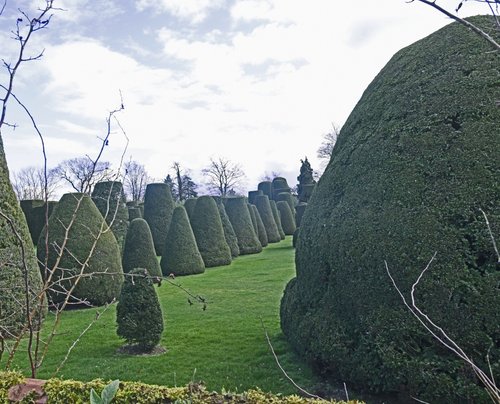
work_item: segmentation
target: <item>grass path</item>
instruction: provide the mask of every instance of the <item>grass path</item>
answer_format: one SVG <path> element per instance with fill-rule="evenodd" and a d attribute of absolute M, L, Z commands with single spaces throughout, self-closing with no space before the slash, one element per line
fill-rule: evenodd
<path fill-rule="evenodd" d="M 283 290 L 288 280 L 294 276 L 294 251 L 291 245 L 291 236 L 284 241 L 269 246 L 260 254 L 239 257 L 229 266 L 208 269 L 204 274 L 177 278 L 175 281 L 195 294 L 203 295 L 209 303 L 205 311 L 197 304 L 191 306 L 187 300 L 187 295 L 179 289 L 165 283 L 158 289 L 165 322 L 165 330 L 161 344 L 169 350 L 166 354 L 154 357 L 133 357 L 117 354 L 117 349 L 124 344 L 117 336 L 115 330 L 115 306 L 110 307 L 97 323 L 87 332 L 76 347 L 58 376 L 86 381 L 94 378 L 130 380 L 166 385 L 183 385 L 193 380 L 203 380 L 209 389 L 241 391 L 258 386 L 265 391 L 289 394 L 296 392 L 277 367 L 269 350 L 261 324 L 262 319 L 282 364 L 296 382 L 306 387 L 318 382 L 304 363 L 293 353 L 282 335 L 279 324 L 279 305 Z M 72 342 L 95 316 L 95 309 L 65 311 L 59 333 L 50 348 L 49 354 L 39 374 L 40 379 L 50 377 L 61 361 Z M 20 354 L 16 366 L 23 369 Z"/>

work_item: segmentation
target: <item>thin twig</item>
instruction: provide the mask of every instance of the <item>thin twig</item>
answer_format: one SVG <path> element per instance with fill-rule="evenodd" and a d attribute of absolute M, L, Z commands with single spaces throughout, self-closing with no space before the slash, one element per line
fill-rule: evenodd
<path fill-rule="evenodd" d="M 488 218 L 485 212 L 480 208 L 479 210 L 480 210 L 483 215 L 485 219 L 488 231 L 495 251 L 497 256 L 497 263 L 500 263 L 500 254 L 496 244 L 495 238 L 492 231 Z"/>

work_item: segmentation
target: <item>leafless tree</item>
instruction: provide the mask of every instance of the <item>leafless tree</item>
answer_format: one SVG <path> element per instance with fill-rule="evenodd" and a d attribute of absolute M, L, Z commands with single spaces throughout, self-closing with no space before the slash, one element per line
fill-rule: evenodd
<path fill-rule="evenodd" d="M 218 157 L 217 159 L 211 159 L 208 167 L 202 170 L 203 175 L 207 178 L 207 187 L 218 195 L 223 197 L 231 193 L 242 186 L 245 175 L 240 165 L 222 157 Z"/>
<path fill-rule="evenodd" d="M 323 136 L 323 141 L 317 151 L 317 157 L 328 163 L 331 157 L 335 143 L 336 143 L 338 136 L 340 132 L 340 128 L 335 124 L 332 123 L 332 130 Z"/>
<path fill-rule="evenodd" d="M 179 201 L 183 201 L 190 198 L 195 198 L 198 194 L 196 190 L 198 186 L 191 178 L 189 170 L 183 170 L 179 162 L 174 162 L 172 168 L 175 173 L 175 181 L 172 181 L 171 177 L 167 176 L 166 182 L 168 183 L 168 178 L 170 178 L 172 190 L 172 193 L 175 199 Z"/>
<path fill-rule="evenodd" d="M 51 169 L 46 175 L 44 168 L 31 166 L 13 173 L 12 185 L 17 196 L 18 200 L 33 199 L 38 199 L 43 200 L 46 198 L 50 199 L 54 197 L 56 191 L 58 186 L 58 180 Z"/>
<path fill-rule="evenodd" d="M 266 171 L 260 178 L 261 181 L 271 181 L 275 178 L 277 177 L 281 177 L 281 173 L 277 171 L 271 171 L 271 173 L 270 173 Z"/>
<path fill-rule="evenodd" d="M 124 164 L 124 172 L 123 181 L 124 191 L 128 198 L 134 201 L 141 201 L 143 200 L 147 184 L 152 181 L 143 165 L 133 160 L 130 160 Z"/>
<path fill-rule="evenodd" d="M 116 177 L 116 173 L 110 168 L 110 163 L 106 162 L 94 161 L 87 156 L 85 157 L 79 157 L 63 161 L 53 170 L 54 176 L 66 182 L 77 192 L 90 194 L 95 183 L 114 179 Z"/>

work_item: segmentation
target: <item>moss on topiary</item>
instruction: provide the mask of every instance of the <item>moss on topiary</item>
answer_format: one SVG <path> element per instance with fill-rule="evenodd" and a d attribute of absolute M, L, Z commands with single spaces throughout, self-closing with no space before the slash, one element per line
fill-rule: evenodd
<path fill-rule="evenodd" d="M 96 182 L 92 194 L 92 199 L 110 227 L 121 249 L 123 249 L 128 226 L 128 210 L 126 206 L 126 201 L 122 183 L 117 181 Z"/>
<path fill-rule="evenodd" d="M 143 217 L 148 223 L 153 239 L 156 255 L 161 255 L 163 251 L 166 237 L 174 208 L 174 203 L 169 186 L 164 183 L 153 183 L 147 185 L 145 195 Z"/>
<path fill-rule="evenodd" d="M 48 292 L 49 301 L 54 304 L 61 303 L 66 297 L 66 291 L 75 286 L 69 301 L 75 303 L 85 300 L 92 305 L 99 306 L 109 302 L 118 297 L 123 280 L 123 274 L 120 256 L 120 250 L 115 237 L 108 227 L 99 211 L 89 196 L 81 193 L 64 194 L 48 221 L 48 256 L 46 256 L 44 231 L 40 236 L 38 243 L 37 254 L 42 275 L 46 280 L 49 276 L 44 265 L 47 258 L 47 269 L 54 272 L 51 279 L 51 287 Z M 61 255 L 57 252 L 64 246 Z M 63 281 L 59 281 L 62 277 L 67 278 Z M 66 229 L 69 229 L 66 237 Z"/>
<path fill-rule="evenodd" d="M 239 249 L 241 255 L 252 254 L 258 253 L 262 251 L 262 247 L 254 230 L 250 214 L 248 210 L 246 201 L 244 197 L 234 197 L 232 198 L 227 198 L 225 206 L 227 214 L 233 226 L 238 242 Z"/>
<path fill-rule="evenodd" d="M 253 204 L 255 204 L 255 197 L 259 195 L 263 195 L 263 194 L 262 190 L 257 190 L 255 191 L 249 191 L 248 194 L 248 203 Z"/>
<path fill-rule="evenodd" d="M 188 216 L 189 219 L 191 219 L 194 208 L 196 204 L 196 202 L 198 198 L 190 198 L 184 201 L 184 207 Z"/>
<path fill-rule="evenodd" d="M 277 208 L 280 214 L 281 224 L 285 235 L 293 235 L 296 229 L 295 220 L 289 205 L 286 201 L 277 201 Z"/>
<path fill-rule="evenodd" d="M 164 327 L 163 318 L 159 300 L 152 281 L 150 278 L 147 270 L 142 268 L 136 268 L 129 272 L 125 279 L 116 310 L 117 315 L 116 319 L 117 323 L 117 335 L 125 340 L 129 344 L 137 345 L 138 349 L 143 352 L 150 352 L 160 342 Z"/>
<path fill-rule="evenodd" d="M 191 219 L 191 224 L 196 240 L 198 247 L 206 267 L 211 267 L 231 264 L 231 252 L 229 247 L 225 240 L 224 232 L 217 205 L 213 198 L 209 196 L 200 196 L 197 201 Z"/>
<path fill-rule="evenodd" d="M 232 258 L 236 258 L 240 254 L 238 245 L 238 241 L 232 225 L 226 212 L 225 207 L 221 198 L 216 199 L 214 198 L 217 204 L 223 227 L 225 239 L 231 251 Z"/>
<path fill-rule="evenodd" d="M 280 215 L 277 208 L 276 203 L 273 199 L 272 201 L 271 199 L 270 204 L 274 219 L 276 223 L 280 237 L 281 241 L 285 238 L 285 234 L 282 227 Z"/>
<path fill-rule="evenodd" d="M 9 218 L 15 229 L 15 233 L 8 220 L 0 216 L 0 333 L 3 338 L 9 338 L 18 334 L 22 327 L 26 324 L 27 308 L 25 293 L 25 276 L 27 271 L 29 286 L 28 296 L 29 300 L 29 306 L 43 315 L 46 307 L 41 307 L 37 295 L 42 291 L 42 282 L 38 268 L 31 238 L 25 217 L 17 201 L 11 184 L 1 137 L 0 138 L 0 211 Z M 19 238 L 15 235 L 17 231 Z"/>
<path fill-rule="evenodd" d="M 173 216 L 165 244 L 165 248 L 160 262 L 162 273 L 166 276 L 171 274 L 178 275 L 188 275 L 202 273 L 205 271 L 205 265 L 197 246 L 196 240 L 185 209 L 183 206 L 179 206 L 174 209 Z"/>
<path fill-rule="evenodd" d="M 267 247 L 268 243 L 267 233 L 259 212 L 256 206 L 250 203 L 250 207 L 252 211 L 253 211 L 256 218 L 257 224 L 257 236 L 259 240 L 262 247 Z"/>
<path fill-rule="evenodd" d="M 419 307 L 467 352 L 473 355 L 475 364 L 488 373 L 491 368 L 497 381 L 500 377 L 500 343 L 499 338 L 500 304 L 498 263 L 481 209 L 487 213 L 494 237 L 500 240 L 500 163 L 499 108 L 494 104 L 498 96 L 498 55 L 481 39 L 459 24 L 453 23 L 397 53 L 370 84 L 343 127 L 329 164 L 312 195 L 300 226 L 296 255 L 297 277 L 287 285 L 281 305 L 281 327 L 293 346 L 325 372 L 349 383 L 376 391 L 400 391 L 423 400 L 435 402 L 490 402 L 486 392 L 467 364 L 437 342 L 407 310 L 386 273 L 385 261 L 405 297 L 436 251 L 436 257 L 416 288 L 416 300 Z M 472 20 L 486 27 L 487 32 L 496 32 L 491 17 L 479 17 Z"/>
<path fill-rule="evenodd" d="M 272 211 L 271 206 L 269 199 L 266 195 L 256 196 L 256 206 L 258 210 L 265 228 L 267 235 L 268 239 L 268 243 L 275 243 L 281 241 L 281 237 Z"/>
<path fill-rule="evenodd" d="M 151 276 L 161 277 L 162 274 L 154 248 L 153 240 L 148 223 L 143 218 L 137 218 L 131 221 L 125 240 L 123 254 L 122 263 L 124 272 L 127 273 L 136 268 L 145 268 Z"/>

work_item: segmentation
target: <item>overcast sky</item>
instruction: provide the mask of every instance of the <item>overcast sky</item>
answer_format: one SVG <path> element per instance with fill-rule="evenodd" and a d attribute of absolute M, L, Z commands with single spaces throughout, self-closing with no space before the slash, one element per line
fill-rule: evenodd
<path fill-rule="evenodd" d="M 66 10 L 56 12 L 47 30 L 36 33 L 28 54 L 33 55 L 45 48 L 43 59 L 23 65 L 16 80 L 15 92 L 32 111 L 45 138 L 49 166 L 55 166 L 62 160 L 97 153 L 101 136 L 106 132 L 106 118 L 109 112 L 120 105 L 120 90 L 126 107 L 118 117 L 130 141 L 124 156 L 142 162 L 153 177 L 163 180 L 174 161 L 191 170 L 194 178 L 201 182 L 200 170 L 214 157 L 222 156 L 240 164 L 247 175 L 246 190 L 255 189 L 264 173 L 278 172 L 287 178 L 292 187 L 296 182 L 301 158 L 308 157 L 314 169 L 320 166 L 315 153 L 332 124 L 342 125 L 367 86 L 395 52 L 449 23 L 449 19 L 424 4 L 399 0 L 121 0 L 55 0 L 53 4 Z M 2 134 L 11 172 L 32 165 L 42 166 L 40 140 L 16 105 L 10 103 L 8 121 L 19 125 L 15 131 L 5 128 Z M 33 15 L 39 1 L 8 0 L 6 12 L 0 18 L 1 43 L 0 56 L 9 60 L 17 44 L 9 38 L 9 31 L 15 27 L 17 6 Z M 125 137 L 115 129 L 103 157 L 117 167 L 124 151 Z M 486 10 L 474 2 L 467 2 L 459 12 L 462 17 Z M 452 10 L 460 0 L 440 0 L 440 4 Z M 0 80 L 5 83 L 6 75 L 2 70 Z"/>

